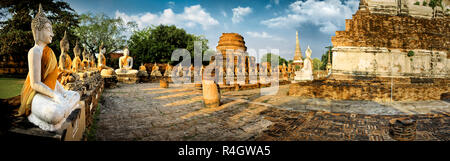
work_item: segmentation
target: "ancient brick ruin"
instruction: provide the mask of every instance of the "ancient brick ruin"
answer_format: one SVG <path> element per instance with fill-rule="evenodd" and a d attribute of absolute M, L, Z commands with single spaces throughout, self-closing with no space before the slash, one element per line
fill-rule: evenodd
<path fill-rule="evenodd" d="M 404 0 L 399 1 L 389 0 L 361 0 L 359 8 L 352 18 L 347 20 L 345 31 L 336 31 L 336 36 L 332 36 L 333 52 L 331 75 L 324 80 L 292 84 L 288 95 L 292 95 L 319 98 L 361 100 L 400 101 L 405 100 L 431 100 L 442 99 L 444 94 L 448 93 L 449 75 L 450 31 L 450 15 L 439 9 L 431 9 L 431 7 L 414 5 L 416 1 Z M 444 7 L 449 7 L 445 2 Z"/>

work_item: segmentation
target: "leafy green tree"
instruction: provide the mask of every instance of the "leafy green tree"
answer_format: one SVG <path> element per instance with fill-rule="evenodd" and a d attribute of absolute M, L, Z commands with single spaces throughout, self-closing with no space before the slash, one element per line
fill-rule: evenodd
<path fill-rule="evenodd" d="M 319 58 L 314 58 L 312 61 L 314 69 L 312 70 L 320 70 L 321 66 L 322 68 L 322 64 L 321 60 L 317 59 Z"/>
<path fill-rule="evenodd" d="M 122 50 L 126 44 L 126 32 L 131 28 L 136 26 L 136 22 L 130 22 L 125 24 L 122 19 L 118 18 L 111 18 L 103 13 L 94 14 L 90 13 L 80 15 L 80 23 L 79 27 L 75 28 L 75 34 L 79 39 L 79 45 L 89 51 L 93 53 L 99 53 L 99 46 L 103 43 L 106 53 L 110 53 L 118 50 Z"/>
<path fill-rule="evenodd" d="M 268 54 L 264 54 L 261 58 L 261 62 L 270 62 L 272 58 L 271 58 L 272 56 L 277 57 L 278 57 L 278 61 L 279 65 L 282 65 L 284 62 L 286 65 L 290 63 L 285 59 L 276 54 L 270 53 L 266 53 Z"/>
<path fill-rule="evenodd" d="M 208 50 L 208 45 L 207 47 L 208 40 L 202 36 L 197 36 L 192 34 L 188 34 L 184 29 L 178 28 L 172 24 L 171 26 L 165 25 L 158 25 L 145 28 L 141 30 L 134 31 L 130 38 L 128 42 L 129 46 L 130 53 L 135 57 L 135 61 L 137 66 L 143 63 L 165 63 L 169 62 L 173 64 L 176 62 L 171 62 L 171 58 L 172 52 L 176 49 L 186 49 L 190 52 L 191 56 L 191 62 L 193 62 L 194 54 L 194 41 L 202 41 L 202 53 Z"/>
<path fill-rule="evenodd" d="M 326 51 L 326 53 L 324 53 L 321 57 L 321 65 L 319 69 L 322 70 L 326 70 L 326 66 L 328 62 L 328 52 L 329 52 L 331 51 Z M 333 52 L 331 52 L 330 55 L 331 58 L 333 57 Z M 332 63 L 332 59 L 331 60 L 330 58 L 330 63 Z"/>
<path fill-rule="evenodd" d="M 47 17 L 52 23 L 54 35 L 52 44 L 47 45 L 52 48 L 57 56 L 60 54 L 59 40 L 61 40 L 64 35 L 64 31 L 68 31 L 67 32 L 71 46 L 72 48 L 75 42 L 75 37 L 72 30 L 79 24 L 78 16 L 74 10 L 65 2 L 49 0 L 24 1 L 10 0 L 2 0 L 0 3 L 0 16 L 4 17 L 6 18 L 0 18 L 0 20 L 5 20 L 0 22 L 0 55 L 11 55 L 15 61 L 22 61 L 26 60 L 28 51 L 34 44 L 34 42 L 31 30 L 31 23 L 32 19 L 37 13 L 39 4 L 42 4 L 43 9 Z M 11 17 L 7 19 L 6 17 Z"/>

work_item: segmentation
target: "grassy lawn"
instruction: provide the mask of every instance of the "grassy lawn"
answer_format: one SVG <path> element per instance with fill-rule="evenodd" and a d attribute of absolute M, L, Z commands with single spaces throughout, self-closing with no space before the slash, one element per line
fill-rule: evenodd
<path fill-rule="evenodd" d="M 25 79 L 15 78 L 0 78 L 0 99 L 4 99 L 16 96 L 20 94 L 23 84 Z"/>

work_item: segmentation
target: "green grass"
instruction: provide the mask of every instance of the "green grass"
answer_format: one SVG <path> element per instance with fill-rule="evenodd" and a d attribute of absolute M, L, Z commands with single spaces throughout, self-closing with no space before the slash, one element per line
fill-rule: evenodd
<path fill-rule="evenodd" d="M 0 78 L 0 99 L 4 99 L 20 95 L 21 90 L 25 79 L 15 78 Z"/>
<path fill-rule="evenodd" d="M 97 124 L 98 120 L 98 116 L 100 113 L 100 106 L 98 105 L 94 114 L 93 119 L 92 117 L 93 121 L 91 125 L 90 125 L 89 129 L 87 129 L 86 133 L 87 141 L 96 141 L 96 131 L 98 126 Z"/>

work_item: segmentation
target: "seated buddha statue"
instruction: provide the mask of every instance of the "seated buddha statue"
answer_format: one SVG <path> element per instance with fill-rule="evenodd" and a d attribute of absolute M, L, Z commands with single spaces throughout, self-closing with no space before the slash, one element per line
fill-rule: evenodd
<path fill-rule="evenodd" d="M 145 66 L 144 66 L 142 62 L 140 68 L 139 66 L 139 71 L 147 71 Z"/>
<path fill-rule="evenodd" d="M 78 45 L 78 41 L 76 41 L 76 44 L 73 50 L 74 52 L 75 57 L 74 58 L 72 64 L 72 71 L 76 73 L 81 72 L 82 70 L 82 62 L 80 56 L 80 52 L 81 52 L 79 47 Z"/>
<path fill-rule="evenodd" d="M 83 59 L 82 62 L 82 67 L 83 71 L 87 71 L 90 67 L 90 65 L 88 53 L 86 53 L 86 49 L 84 47 L 82 54 Z"/>
<path fill-rule="evenodd" d="M 308 45 L 308 47 L 305 53 L 306 53 L 305 55 L 307 56 L 303 63 L 303 66 L 300 71 L 296 71 L 295 74 L 294 80 L 297 81 L 308 81 L 313 80 L 313 72 L 312 59 L 310 58 L 312 50 L 311 52 L 311 50 Z"/>
<path fill-rule="evenodd" d="M 95 62 L 95 58 L 93 54 L 89 52 L 89 58 L 90 66 L 90 70 L 94 70 L 96 67 Z"/>
<path fill-rule="evenodd" d="M 59 63 L 58 70 L 59 68 L 58 81 L 63 85 L 64 85 L 70 82 L 74 82 L 76 79 L 76 74 L 75 76 L 72 72 L 72 60 L 70 56 L 68 54 L 69 46 L 69 42 L 66 33 L 66 31 L 63 38 L 60 42 L 61 54 L 60 53 Z"/>
<path fill-rule="evenodd" d="M 173 67 L 168 63 L 167 63 L 164 74 L 165 77 L 171 77 L 172 75 L 172 69 Z"/>
<path fill-rule="evenodd" d="M 152 66 L 152 70 L 150 75 L 156 77 L 161 77 L 162 75 L 160 71 L 159 72 L 159 68 L 157 64 L 156 63 L 155 61 L 153 68 Z"/>
<path fill-rule="evenodd" d="M 115 73 L 113 69 L 113 68 L 106 66 L 106 59 L 104 55 L 106 51 L 107 50 L 103 47 L 103 43 L 102 43 L 99 48 L 99 53 L 97 61 L 98 61 L 97 66 L 98 72 L 99 70 L 103 78 L 104 77 L 111 77 L 116 74 Z"/>
<path fill-rule="evenodd" d="M 17 116 L 25 115 L 31 123 L 46 131 L 56 131 L 60 129 L 62 125 L 73 110 L 81 108 L 79 103 L 80 97 L 78 92 L 65 90 L 61 84 L 57 79 L 58 74 L 57 59 L 51 48 L 46 45 L 52 42 L 53 32 L 51 22 L 45 16 L 41 5 L 39 5 L 39 10 L 31 23 L 32 32 L 35 44 L 28 52 L 28 63 L 29 71 L 21 92 L 21 104 L 18 110 Z"/>
<path fill-rule="evenodd" d="M 129 74 L 134 75 L 138 73 L 139 72 L 135 69 L 132 69 L 133 63 L 133 58 L 129 56 L 129 51 L 127 47 L 126 46 L 124 50 L 124 54 L 123 56 L 119 58 L 119 69 L 117 69 L 115 70 L 116 74 Z"/>

